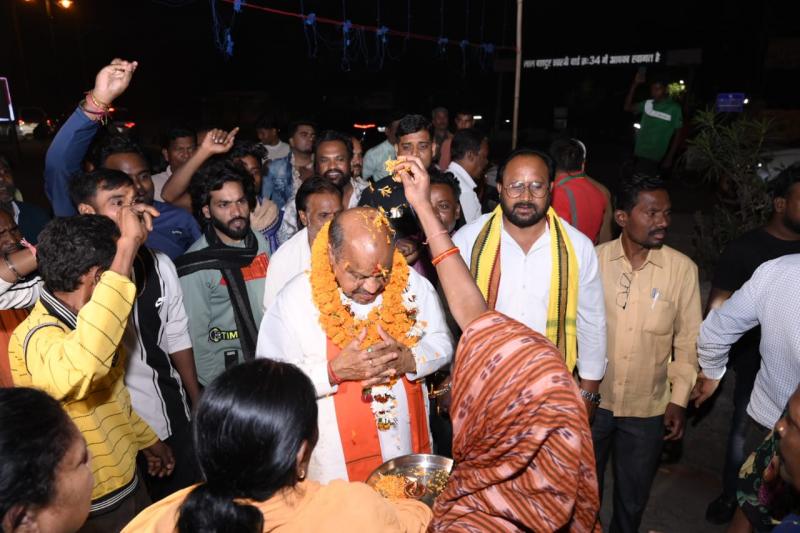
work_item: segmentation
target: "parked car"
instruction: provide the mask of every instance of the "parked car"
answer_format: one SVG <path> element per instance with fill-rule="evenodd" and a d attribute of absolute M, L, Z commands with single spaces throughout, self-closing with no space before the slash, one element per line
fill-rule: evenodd
<path fill-rule="evenodd" d="M 18 110 L 17 125 L 17 134 L 20 139 L 41 138 L 46 138 L 53 133 L 53 122 L 42 108 L 38 107 L 23 107 Z"/>

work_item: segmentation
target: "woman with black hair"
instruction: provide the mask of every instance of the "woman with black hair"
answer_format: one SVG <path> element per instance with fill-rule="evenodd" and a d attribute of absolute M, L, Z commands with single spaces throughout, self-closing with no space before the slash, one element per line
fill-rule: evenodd
<path fill-rule="evenodd" d="M 43 531 L 55 533 L 73 533 L 81 527 L 89 512 L 93 483 L 86 442 L 59 402 L 39 390 L 28 388 L 0 388 L 0 531 L 17 533 Z"/>
<path fill-rule="evenodd" d="M 325 486 L 305 479 L 309 460 L 317 440 L 317 406 L 315 390 L 309 378 L 295 366 L 266 359 L 258 359 L 228 369 L 204 391 L 195 419 L 195 443 L 198 461 L 205 478 L 205 483 L 177 492 L 145 510 L 127 526 L 124 532 L 257 532 L 268 531 L 277 533 L 358 531 L 405 532 L 425 531 L 432 514 L 423 503 L 410 500 L 392 502 L 383 499 L 367 485 L 337 480 Z"/>

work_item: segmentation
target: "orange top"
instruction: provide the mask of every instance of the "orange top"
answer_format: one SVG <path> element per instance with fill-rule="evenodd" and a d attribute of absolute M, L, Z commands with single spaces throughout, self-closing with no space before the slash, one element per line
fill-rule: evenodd
<path fill-rule="evenodd" d="M 335 480 L 326 486 L 312 481 L 301 482 L 294 488 L 285 490 L 264 502 L 250 502 L 264 514 L 264 531 L 276 533 L 337 533 L 344 530 L 362 532 L 412 533 L 425 531 L 433 513 L 423 504 L 414 500 L 387 501 L 364 483 Z M 123 533 L 171 533 L 175 531 L 180 507 L 193 487 L 189 487 L 173 494 L 142 511 L 123 531 Z"/>

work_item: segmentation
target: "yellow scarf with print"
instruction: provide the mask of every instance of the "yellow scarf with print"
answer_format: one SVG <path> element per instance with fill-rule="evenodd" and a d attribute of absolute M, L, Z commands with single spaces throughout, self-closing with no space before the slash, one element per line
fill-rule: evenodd
<path fill-rule="evenodd" d="M 573 247 L 564 227 L 555 211 L 550 207 L 546 214 L 550 235 L 552 270 L 550 285 L 546 331 L 545 335 L 557 346 L 564 356 L 566 364 L 571 373 L 574 369 L 578 358 L 577 347 L 576 325 L 579 278 L 578 265 Z M 502 220 L 502 208 L 498 206 L 480 231 L 473 247 L 470 262 L 470 271 L 488 304 L 491 309 L 495 308 L 499 286 L 501 269 L 500 260 L 500 251 Z"/>

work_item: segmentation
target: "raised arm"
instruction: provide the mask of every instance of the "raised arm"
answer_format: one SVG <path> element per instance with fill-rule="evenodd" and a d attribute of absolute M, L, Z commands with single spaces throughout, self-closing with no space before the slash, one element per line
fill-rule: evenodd
<path fill-rule="evenodd" d="M 191 199 L 187 191 L 192 177 L 205 162 L 214 155 L 226 153 L 232 148 L 239 127 L 228 132 L 218 129 L 212 129 L 206 135 L 198 148 L 186 163 L 174 172 L 164 184 L 161 194 L 164 201 L 191 210 Z"/>
<path fill-rule="evenodd" d="M 45 162 L 45 190 L 56 216 L 68 216 L 77 214 L 69 196 L 69 184 L 72 177 L 80 168 L 81 163 L 98 129 L 99 122 L 114 100 L 126 90 L 139 63 L 115 59 L 97 74 L 94 87 L 87 95 L 85 102 L 80 105 L 61 128 L 53 140 L 47 152 Z"/>
<path fill-rule="evenodd" d="M 396 167 L 396 172 L 402 180 L 407 200 L 416 213 L 429 245 L 431 256 L 435 258 L 454 247 L 453 242 L 437 215 L 430 201 L 430 178 L 420 159 L 412 156 L 400 156 L 402 163 Z M 458 325 L 463 329 L 488 309 L 486 302 L 477 285 L 472 277 L 466 264 L 458 253 L 452 253 L 435 266 L 450 310 Z"/>
<path fill-rule="evenodd" d="M 628 112 L 635 113 L 637 112 L 637 106 L 634 104 L 633 99 L 637 88 L 645 82 L 645 76 L 643 73 L 637 72 L 626 96 L 624 106 L 624 110 Z"/>

